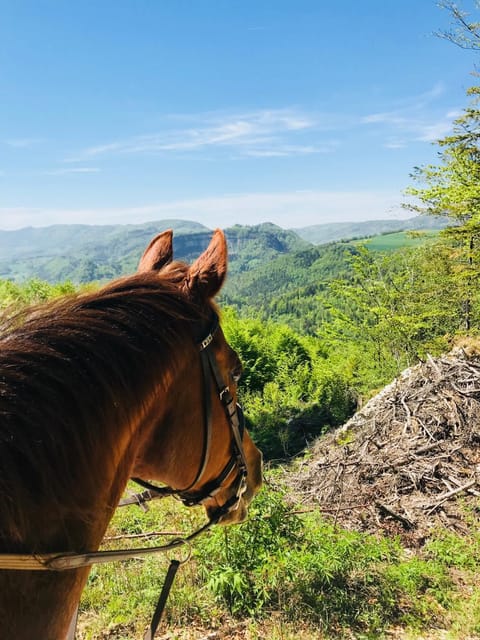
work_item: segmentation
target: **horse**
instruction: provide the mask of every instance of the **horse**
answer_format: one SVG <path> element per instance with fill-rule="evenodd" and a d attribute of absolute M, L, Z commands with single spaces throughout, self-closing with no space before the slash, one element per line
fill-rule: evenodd
<path fill-rule="evenodd" d="M 191 266 L 173 259 L 172 232 L 167 230 L 155 237 L 144 251 L 135 274 L 115 280 L 100 289 L 44 303 L 6 318 L 0 332 L 0 557 L 41 559 L 54 553 L 80 554 L 97 550 L 130 477 L 162 483 L 189 504 L 202 504 L 212 521 L 227 524 L 241 522 L 262 480 L 261 454 L 245 429 L 238 430 L 237 385 L 242 369 L 237 355 L 227 342 L 217 320 L 219 312 L 213 300 L 225 281 L 227 266 L 227 245 L 224 233 L 216 229 L 208 247 Z M 65 640 L 89 572 L 89 565 L 63 571 L 3 569 L 0 564 L 0 638 L 7 640 Z"/>

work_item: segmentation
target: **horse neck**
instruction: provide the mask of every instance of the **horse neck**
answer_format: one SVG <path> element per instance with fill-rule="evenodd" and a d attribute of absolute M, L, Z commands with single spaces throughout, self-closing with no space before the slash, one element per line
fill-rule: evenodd
<path fill-rule="evenodd" d="M 27 536 L 21 543 L 21 550 L 40 549 L 55 552 L 97 550 L 120 498 L 130 477 L 142 431 L 149 428 L 154 415 L 158 418 L 165 403 L 164 393 L 157 388 L 150 396 L 138 404 L 143 408 L 128 422 L 117 424 L 117 445 L 114 451 L 100 447 L 96 459 L 91 463 L 98 475 L 98 489 L 88 497 L 88 517 L 85 517 L 85 508 L 78 517 L 72 516 L 59 522 L 51 513 L 33 512 Z M 89 573 L 89 567 L 59 572 L 41 571 L 0 571 L 0 615 L 1 625 L 0 638 L 20 640 L 31 640 L 37 638 L 43 640 L 64 640 Z M 12 552 L 7 543 L 0 543 L 0 549 L 6 552 Z"/>

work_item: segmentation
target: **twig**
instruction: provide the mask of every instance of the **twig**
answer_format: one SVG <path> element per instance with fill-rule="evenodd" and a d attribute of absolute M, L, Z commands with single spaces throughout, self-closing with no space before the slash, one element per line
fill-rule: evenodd
<path fill-rule="evenodd" d="M 382 503 L 376 501 L 375 505 L 380 512 L 384 515 L 389 516 L 400 522 L 407 530 L 413 529 L 415 527 L 414 523 L 407 518 L 395 512 L 391 509 Z"/>
<path fill-rule="evenodd" d="M 407 420 L 403 431 L 404 435 L 410 427 L 411 429 L 412 423 L 411 417 L 412 418 L 411 412 L 408 406 L 405 401 L 405 395 L 400 398 L 401 403 L 405 410 Z"/>
<path fill-rule="evenodd" d="M 435 371 L 437 373 L 439 381 L 441 379 L 443 374 L 441 369 L 440 368 L 436 363 L 430 354 L 427 354 L 427 359 L 430 365 Z"/>
<path fill-rule="evenodd" d="M 451 497 L 461 492 L 469 489 L 475 485 L 477 481 L 475 479 L 461 486 L 451 490 L 441 495 L 435 504 L 428 506 L 429 510 L 427 511 L 427 515 L 429 515 L 434 512 L 434 511 Z"/>
<path fill-rule="evenodd" d="M 454 483 L 457 487 L 461 486 L 461 484 L 459 480 L 451 476 L 448 476 L 448 480 L 449 480 Z M 480 496 L 480 492 L 474 489 L 470 488 L 471 489 L 467 489 L 467 492 L 471 494 L 476 496 Z"/>
<path fill-rule="evenodd" d="M 437 447 L 441 444 L 442 444 L 442 441 L 436 441 L 434 442 L 429 444 L 422 447 L 420 447 L 413 452 L 415 456 L 416 455 L 426 453 Z M 423 423 L 422 426 L 424 426 Z"/>
<path fill-rule="evenodd" d="M 365 508 L 369 506 L 369 502 L 364 504 L 359 504 L 349 505 L 344 507 L 340 507 L 330 508 L 319 506 L 319 510 L 322 512 L 327 513 L 336 513 L 340 511 L 346 511 L 358 508 Z"/>
<path fill-rule="evenodd" d="M 480 388 L 463 389 L 459 388 L 456 384 L 452 382 L 451 384 L 452 388 L 456 391 L 461 395 L 469 397 L 476 396 L 478 396 L 480 392 Z"/>

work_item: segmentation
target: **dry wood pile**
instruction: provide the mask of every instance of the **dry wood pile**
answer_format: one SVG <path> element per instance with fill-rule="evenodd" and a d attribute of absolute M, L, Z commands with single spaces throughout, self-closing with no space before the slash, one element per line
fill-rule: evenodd
<path fill-rule="evenodd" d="M 294 490 L 306 504 L 314 503 L 327 515 L 344 527 L 373 532 L 381 530 L 389 534 L 400 534 L 408 546 L 421 545 L 433 528 L 448 526 L 462 533 L 468 529 L 468 513 L 475 518 L 480 510 L 480 354 L 457 347 L 448 355 L 434 359 L 429 357 L 426 362 L 406 370 L 391 384 L 374 397 L 344 426 L 320 438 L 313 449 L 312 455 L 291 478 Z"/>

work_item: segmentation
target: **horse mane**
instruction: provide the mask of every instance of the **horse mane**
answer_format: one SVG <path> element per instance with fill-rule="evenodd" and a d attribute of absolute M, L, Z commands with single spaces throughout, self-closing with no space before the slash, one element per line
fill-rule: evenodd
<path fill-rule="evenodd" d="M 32 524 L 32 513 L 37 515 L 47 506 L 51 517 L 67 518 L 72 505 L 88 519 L 88 498 L 96 489 L 99 470 L 98 449 L 114 451 L 120 425 L 127 425 L 174 366 L 180 345 L 191 342 L 199 323 L 204 326 L 209 313 L 179 288 L 187 273 L 187 267 L 181 263 L 172 263 L 159 272 L 150 272 L 119 279 L 97 291 L 56 300 L 27 309 L 5 320 L 0 327 L 0 506 L 0 547 L 8 540 L 18 542 L 19 548 Z"/>

